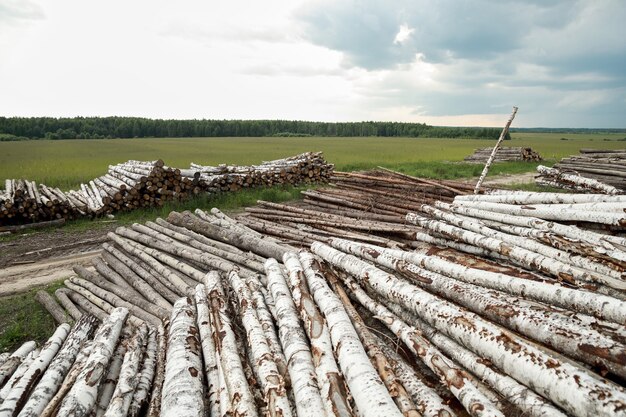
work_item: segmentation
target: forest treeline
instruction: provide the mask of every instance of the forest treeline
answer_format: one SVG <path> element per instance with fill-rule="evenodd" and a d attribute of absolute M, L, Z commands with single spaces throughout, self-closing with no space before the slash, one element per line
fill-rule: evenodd
<path fill-rule="evenodd" d="M 496 128 L 447 127 L 432 126 L 420 123 L 382 122 L 322 122 L 275 120 L 170 120 L 127 117 L 86 117 L 64 118 L 36 117 L 0 117 L 0 140 L 53 139 L 93 139 L 116 138 L 171 137 L 245 137 L 278 136 L 328 136 L 351 137 L 377 136 L 386 137 L 419 137 L 497 139 L 502 129 Z"/>

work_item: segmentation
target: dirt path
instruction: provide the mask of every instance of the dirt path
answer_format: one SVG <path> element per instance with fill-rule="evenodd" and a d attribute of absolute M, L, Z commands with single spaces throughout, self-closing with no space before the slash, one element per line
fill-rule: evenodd
<path fill-rule="evenodd" d="M 69 231 L 62 229 L 50 231 L 42 231 L 20 236 L 12 240 L 0 243 L 0 297 L 26 291 L 31 288 L 42 285 L 73 275 L 72 267 L 77 264 L 84 265 L 89 263 L 91 259 L 99 253 L 100 246 L 106 239 L 106 234 L 118 225 L 112 224 L 106 227 L 100 227 L 94 230 L 76 231 L 78 230 Z"/>
<path fill-rule="evenodd" d="M 32 288 L 75 275 L 72 269 L 73 266 L 80 265 L 86 266 L 90 264 L 91 259 L 100 254 L 99 250 L 54 258 L 32 263 L 8 267 L 0 270 L 0 296 L 6 296 L 24 292 Z"/>

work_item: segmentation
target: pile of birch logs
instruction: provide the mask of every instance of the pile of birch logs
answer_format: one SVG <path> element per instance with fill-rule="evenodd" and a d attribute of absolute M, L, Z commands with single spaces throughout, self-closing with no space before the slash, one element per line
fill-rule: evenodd
<path fill-rule="evenodd" d="M 589 192 L 589 186 L 585 184 L 579 185 L 580 179 L 576 180 L 572 183 L 570 176 L 581 177 L 589 180 L 594 184 L 602 184 L 599 188 L 615 188 L 621 191 L 626 190 L 626 149 L 616 150 L 584 149 L 580 149 L 580 155 L 571 156 L 563 159 L 553 167 L 560 175 L 550 175 L 542 173 L 538 181 L 548 185 L 571 189 L 578 191 Z M 592 192 L 606 192 L 594 187 Z"/>
<path fill-rule="evenodd" d="M 194 165 L 189 169 L 181 169 L 165 166 L 163 160 L 147 161 L 130 160 L 124 163 L 109 166 L 107 174 L 80 185 L 79 189 L 66 192 L 27 180 L 6 180 L 6 190 L 0 190 L 0 226 L 42 222 L 60 219 L 71 219 L 84 216 L 95 217 L 145 207 L 161 206 L 168 201 L 185 199 L 203 192 L 212 193 L 237 190 L 250 187 L 266 187 L 282 184 L 292 185 L 327 182 L 332 174 L 334 166 L 325 161 L 321 152 L 309 152 L 291 157 L 267 162 L 253 166 L 232 166 L 222 165 L 215 167 Z"/>
<path fill-rule="evenodd" d="M 620 196 L 489 191 L 483 195 L 463 195 L 460 183 L 416 179 L 380 170 L 367 174 L 334 174 L 337 187 L 314 192 L 297 206 L 263 202 L 235 220 L 217 210 L 171 213 L 168 218 L 116 229 L 91 268 L 75 267 L 76 274 L 52 297 L 41 297 L 60 323 L 94 315 L 109 329 L 127 312 L 125 325 L 95 334 L 90 352 L 73 366 L 78 377 L 65 376 L 61 390 L 49 389 L 48 415 L 101 415 L 200 416 L 209 415 L 282 416 L 622 416 L 626 407 L 626 306 L 625 297 L 626 239 L 619 236 L 626 223 L 626 213 L 608 210 L 626 203 Z M 13 409 L 4 415 L 36 415 Z M 151 339 L 157 355 L 148 355 Z M 143 399 L 137 414 L 131 406 Z M 16 397 L 12 384 L 7 398 Z"/>
<path fill-rule="evenodd" d="M 75 210 L 69 201 L 65 193 L 57 188 L 48 187 L 43 184 L 38 185 L 33 181 L 18 179 L 7 179 L 5 182 L 5 190 L 0 189 L 0 225 L 67 218 L 73 218 L 75 215 Z"/>
<path fill-rule="evenodd" d="M 539 175 L 534 179 L 537 185 L 564 189 L 581 193 L 600 193 L 612 195 L 622 194 L 623 190 L 595 179 L 582 176 L 578 172 L 569 170 L 563 170 L 559 168 L 551 168 L 540 165 L 536 168 Z"/>
<path fill-rule="evenodd" d="M 0 225 L 40 222 L 58 219 L 71 219 L 83 216 L 93 217 L 123 211 L 129 211 L 141 207 L 162 206 L 166 201 L 184 199 L 201 191 L 200 187 L 188 178 L 182 177 L 178 169 L 166 167 L 162 160 L 150 161 L 137 161 L 131 160 L 124 163 L 109 166 L 107 174 L 80 185 L 79 189 L 66 192 L 27 180 L 5 180 L 6 189 L 0 192 Z"/>
<path fill-rule="evenodd" d="M 178 169 L 164 166 L 163 160 L 147 161 L 140 161 L 130 160 L 124 163 L 109 166 L 106 174 L 91 181 L 87 184 L 81 184 L 78 190 L 68 191 L 67 196 L 79 212 L 94 216 L 121 211 L 129 211 L 141 207 L 162 206 L 166 201 L 184 199 L 189 196 L 200 192 L 199 187 L 193 185 L 189 179 L 182 177 Z"/>
<path fill-rule="evenodd" d="M 259 165 L 245 166 L 228 165 L 206 166 L 192 163 L 189 170 L 181 170 L 182 174 L 191 178 L 199 178 L 204 189 L 209 192 L 237 191 L 243 188 L 262 187 L 267 187 L 275 185 L 289 184 L 293 185 L 323 182 L 327 182 L 333 171 L 333 165 L 326 162 L 321 152 L 309 152 L 286 158 L 263 162 Z"/>
<path fill-rule="evenodd" d="M 494 161 L 495 162 L 525 161 L 527 162 L 538 161 L 542 161 L 543 159 L 538 152 L 534 151 L 529 147 L 502 147 L 498 149 Z M 493 149 L 491 146 L 487 148 L 479 148 L 474 151 L 474 153 L 464 158 L 464 161 L 475 163 L 485 163 L 489 158 Z"/>

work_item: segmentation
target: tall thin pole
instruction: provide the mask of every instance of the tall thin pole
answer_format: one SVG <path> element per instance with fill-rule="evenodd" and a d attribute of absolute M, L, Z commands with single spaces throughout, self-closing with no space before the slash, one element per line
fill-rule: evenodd
<path fill-rule="evenodd" d="M 474 194 L 478 193 L 483 182 L 494 159 L 501 144 L 504 139 L 515 116 L 519 108 L 514 106 L 512 113 L 501 133 L 499 138 L 492 151 L 490 156 L 487 161 L 484 167 L 480 177 L 476 185 L 474 190 Z"/>

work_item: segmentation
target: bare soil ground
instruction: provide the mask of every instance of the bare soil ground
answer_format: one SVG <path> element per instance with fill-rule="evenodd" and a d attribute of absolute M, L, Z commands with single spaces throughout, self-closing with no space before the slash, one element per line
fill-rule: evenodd
<path fill-rule="evenodd" d="M 0 296 L 4 296 L 24 292 L 31 288 L 74 275 L 72 267 L 78 264 L 88 265 L 93 257 L 98 255 L 100 246 L 107 239 L 106 234 L 120 225 L 113 224 L 96 230 L 72 231 L 66 231 L 62 229 L 51 231 L 43 231 L 24 235 L 7 242 L 0 242 Z M 535 174 L 531 172 L 522 174 L 488 177 L 485 181 L 485 185 L 492 186 L 498 186 L 509 184 L 532 183 Z M 467 182 L 476 182 L 475 178 Z"/>
<path fill-rule="evenodd" d="M 44 231 L 20 236 L 10 241 L 0 243 L 0 297 L 26 291 L 31 288 L 51 282 L 73 275 L 72 266 L 79 264 L 87 264 L 90 259 L 98 254 L 100 246 L 106 239 L 106 234 L 118 226 L 113 224 L 109 227 L 96 230 L 74 231 L 66 231 L 62 229 L 51 231 Z"/>

